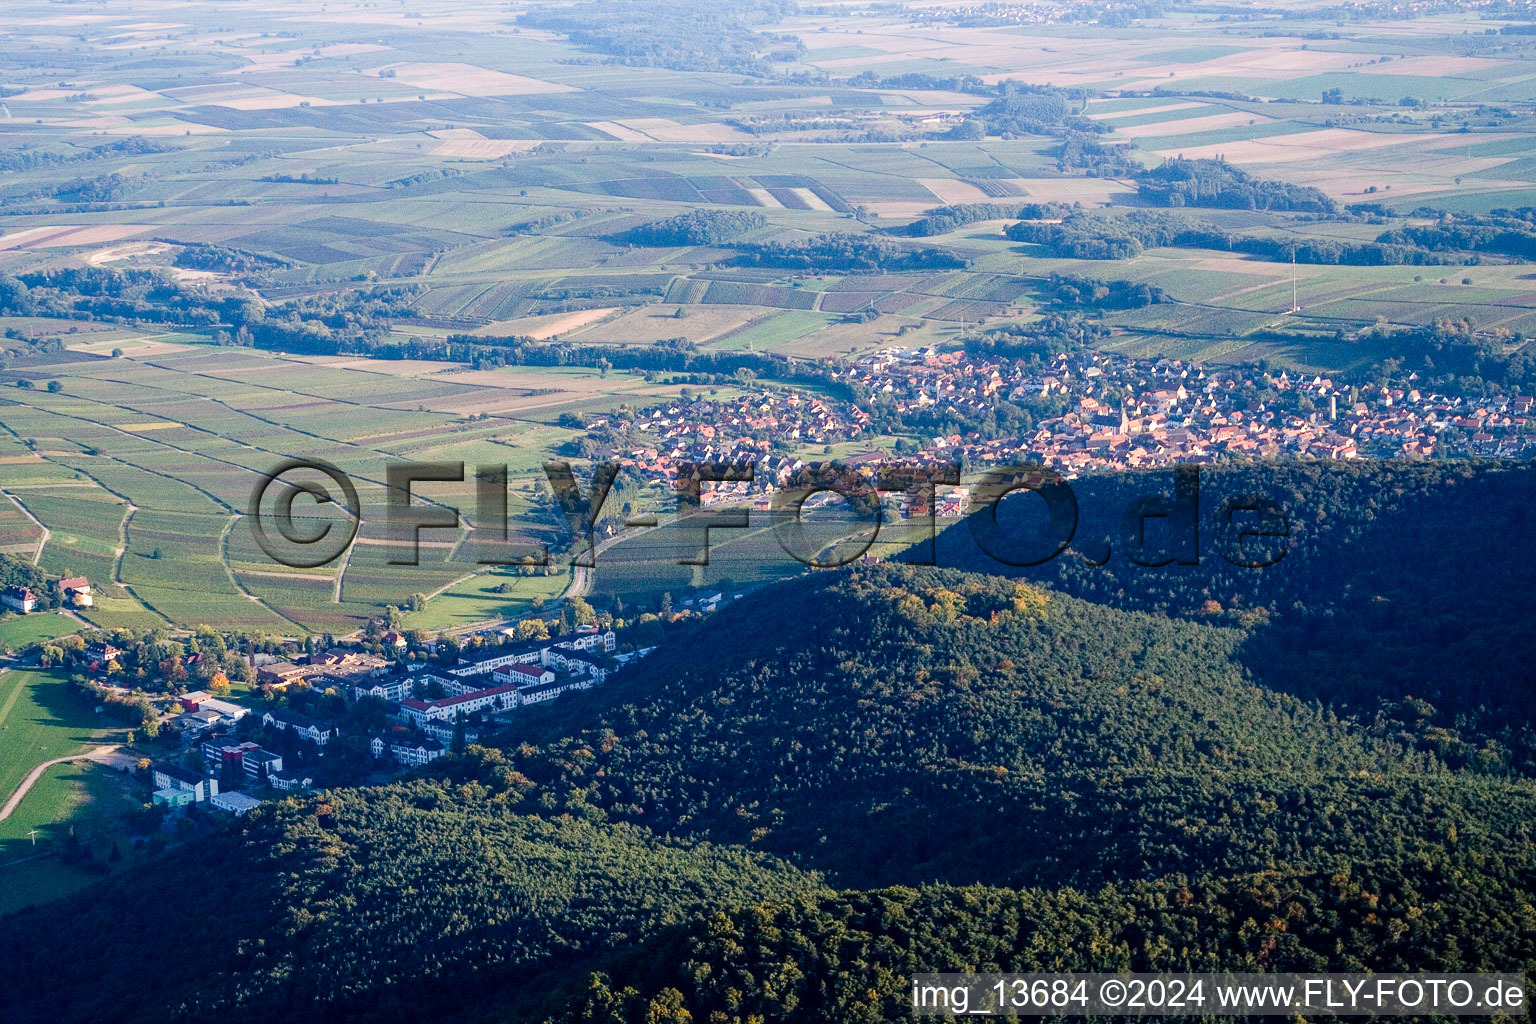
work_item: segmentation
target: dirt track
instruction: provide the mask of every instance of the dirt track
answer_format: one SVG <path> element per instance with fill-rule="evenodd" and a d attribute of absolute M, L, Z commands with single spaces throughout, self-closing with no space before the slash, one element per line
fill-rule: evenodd
<path fill-rule="evenodd" d="M 41 763 L 32 769 L 0 810 L 0 821 L 4 821 L 11 816 L 15 809 L 48 768 L 60 764 L 81 760 L 90 760 L 100 763 L 110 763 L 113 759 L 112 755 L 118 750 L 118 745 L 107 745 L 94 748 L 90 751 L 55 759 Z"/>

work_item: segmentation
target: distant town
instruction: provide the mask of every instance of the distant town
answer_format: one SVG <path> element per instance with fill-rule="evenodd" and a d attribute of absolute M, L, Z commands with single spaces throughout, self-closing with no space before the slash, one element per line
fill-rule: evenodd
<path fill-rule="evenodd" d="M 1326 375 L 1244 366 L 1201 365 L 1172 359 L 1142 360 L 1096 350 L 1061 355 L 1034 364 L 931 349 L 884 349 L 829 373 L 832 382 L 864 400 L 836 399 L 798 388 L 762 388 L 722 401 L 701 395 L 587 423 L 595 459 L 611 458 L 647 483 L 672 488 L 679 463 L 710 460 L 754 464 L 754 481 L 706 487 L 706 503 L 772 494 L 816 456 L 802 453 L 815 446 L 843 446 L 838 458 L 851 465 L 893 457 L 881 447 L 880 417 L 938 426 L 914 445 L 897 444 L 894 454 L 905 462 L 959 464 L 965 467 L 1034 464 L 1073 474 L 1242 459 L 1289 458 L 1344 460 L 1366 457 L 1417 459 L 1472 457 L 1520 458 L 1536 453 L 1536 420 L 1530 395 L 1473 400 L 1437 390 L 1436 382 L 1410 372 L 1400 385 L 1351 386 Z M 1045 412 L 1013 432 L 1001 426 L 995 412 L 1000 400 Z"/>

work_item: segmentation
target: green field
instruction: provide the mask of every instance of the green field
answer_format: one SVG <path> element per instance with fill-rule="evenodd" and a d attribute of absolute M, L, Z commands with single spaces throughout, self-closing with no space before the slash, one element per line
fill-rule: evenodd
<path fill-rule="evenodd" d="M 100 860 L 105 862 L 113 837 L 121 835 L 121 815 L 143 804 L 142 785 L 107 767 L 84 761 L 49 767 L 7 820 L 0 821 L 0 912 L 53 898 L 88 884 L 98 876 L 92 871 L 60 862 L 57 855 L 71 832 Z M 61 674 L 47 671 L 11 670 L 0 672 L 0 804 L 8 800 L 30 771 L 40 763 L 88 750 L 95 745 L 118 742 L 124 734 L 71 694 Z M 129 842 L 122 838 L 120 845 L 126 851 Z"/>
<path fill-rule="evenodd" d="M 0 618 L 0 803 L 18 801 L 0 827 L 0 1024 L 181 1020 L 414 1021 L 447 997 L 449 1019 L 657 1024 L 908 1019 L 914 972 L 1011 963 L 1014 970 L 1536 971 L 1536 706 L 1520 689 L 1532 573 L 1496 529 L 1528 513 L 1536 386 L 1536 2 L 942 2 L 294 0 L 10 0 L 0 26 L 0 566 L 7 586 L 89 577 L 92 607 Z M 369 738 L 426 734 L 333 675 L 276 688 L 248 670 L 261 657 L 320 663 L 316 648 L 383 649 L 387 631 L 406 631 L 402 665 L 437 672 L 519 630 L 574 643 L 567 620 L 590 610 L 619 640 L 601 687 L 573 661 L 513 712 L 456 715 L 451 755 L 416 768 L 369 759 Z M 256 814 L 156 807 L 142 762 L 198 764 L 200 740 L 260 742 L 317 785 L 285 794 L 251 779 Z M 1057 472 L 1090 499 L 1052 567 L 983 557 L 987 518 L 1019 542 L 1068 511 L 1030 486 Z M 191 737 L 176 700 L 222 669 L 250 718 Z M 74 672 L 124 682 L 166 716 L 152 741 L 70 681 Z M 1183 536 L 1189 467 L 1226 506 L 1199 509 L 1200 566 L 1147 566 Z M 122 646 L 117 665 L 30 669 L 50 640 Z M 618 480 L 585 529 L 549 462 L 570 462 L 585 499 L 615 465 Z M 259 724 L 263 709 L 302 712 L 341 730 L 327 748 Z M 864 473 L 875 493 L 794 501 L 832 463 Z M 1291 555 L 1271 573 L 1225 567 L 1235 548 Z M 732 487 L 688 488 L 728 462 Z M 1271 496 L 1295 530 L 1272 532 Z"/>
<path fill-rule="evenodd" d="M 404 627 L 434 630 L 449 630 L 500 619 L 516 618 L 531 614 L 535 599 L 553 600 L 564 592 L 569 582 L 567 574 L 524 576 L 514 570 L 493 570 L 455 583 L 429 601 L 424 611 L 406 613 L 403 618 Z M 510 586 L 510 592 L 497 592 L 502 586 Z"/>
<path fill-rule="evenodd" d="M 132 858 L 133 846 L 125 831 L 122 818 L 142 806 L 145 799 L 145 784 L 110 768 L 89 762 L 54 766 L 45 773 L 9 818 L 0 823 L 0 914 L 56 899 L 98 881 L 109 866 L 112 847 L 116 845 L 125 865 Z M 63 861 L 58 854 L 72 836 L 92 855 L 95 867 Z"/>
<path fill-rule="evenodd" d="M 99 626 L 152 626 L 167 621 L 293 633 L 316 628 L 346 633 L 389 604 L 401 605 L 411 593 L 435 591 L 478 567 L 472 562 L 446 562 L 441 551 L 429 549 L 418 567 L 388 566 L 393 549 L 359 546 L 348 561 L 336 602 L 338 561 L 316 570 L 290 570 L 257 547 L 246 522 L 247 501 L 260 473 L 288 457 L 336 458 L 356 482 L 366 508 L 361 537 L 382 537 L 384 465 L 392 458 L 455 460 L 471 465 L 507 464 L 514 474 L 508 510 L 532 539 L 548 533 L 549 525 L 530 518 L 528 490 L 547 458 L 575 432 L 550 422 L 572 409 L 613 407 L 629 390 L 650 391 L 639 378 L 623 378 L 615 395 L 599 391 L 595 372 L 531 374 L 549 385 L 529 388 L 424 379 L 367 368 L 315 367 L 278 357 L 207 347 L 154 357 L 62 363 L 50 370 L 69 382 L 60 395 L 37 394 L 35 405 L 7 413 L 7 426 L 33 440 L 42 457 L 35 463 L 0 464 L 0 478 L 52 533 L 40 561 L 52 573 L 85 573 L 97 587 L 96 607 L 83 614 Z M 491 427 L 468 428 L 464 417 L 451 410 L 424 413 L 395 407 L 420 401 L 453 406 L 568 392 L 567 401 L 529 406 L 529 419 L 500 419 Z M 432 500 L 474 513 L 473 478 L 459 484 L 431 485 L 423 492 Z M 15 482 L 21 471 L 36 476 L 35 465 L 55 467 L 61 483 Z M 458 621 L 459 613 L 446 609 L 442 621 Z M 135 386 L 124 391 L 113 383 L 126 378 Z"/>
<path fill-rule="evenodd" d="M 9 615 L 0 620 L 0 640 L 13 649 L 40 641 L 47 640 L 75 632 L 82 628 L 81 623 L 65 615 L 42 613 L 35 613 L 24 616 Z"/>
<path fill-rule="evenodd" d="M 721 348 L 767 352 L 779 351 L 790 343 L 815 333 L 837 320 L 833 315 L 807 311 L 785 311 L 722 337 L 712 344 Z"/>
<path fill-rule="evenodd" d="M 54 671 L 10 670 L 0 674 L 0 749 L 0 800 L 8 798 L 31 769 L 43 762 L 89 749 L 91 744 L 109 741 L 123 734 L 71 694 L 63 677 Z"/>

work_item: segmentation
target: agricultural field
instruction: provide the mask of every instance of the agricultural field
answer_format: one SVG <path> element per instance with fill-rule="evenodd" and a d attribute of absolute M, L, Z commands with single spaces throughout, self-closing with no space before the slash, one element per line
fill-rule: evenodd
<path fill-rule="evenodd" d="M 0 824 L 0 913 L 56 898 L 93 883 L 109 870 L 132 862 L 137 855 L 124 819 L 143 806 L 143 784 L 124 775 L 120 758 L 112 764 L 81 760 L 54 765 L 46 769 Z M 0 673 L 0 804 L 7 803 L 33 769 L 45 762 L 127 742 L 127 731 L 107 721 L 71 692 L 62 674 L 48 671 L 10 669 Z M 59 615 L 34 615 L 0 621 L 0 636 L 13 646 L 79 628 L 79 623 Z M 64 858 L 54 855 L 64 845 L 78 845 L 81 857 Z M 38 858 L 35 842 L 51 853 Z"/>
<path fill-rule="evenodd" d="M 568 581 L 564 573 L 553 575 L 522 575 L 513 570 L 496 570 L 467 577 L 453 583 L 440 593 L 432 596 L 423 611 L 407 613 L 402 620 L 406 627 L 433 630 L 455 630 L 485 623 L 526 616 L 536 610 L 536 602 L 551 602 L 566 590 Z"/>
<path fill-rule="evenodd" d="M 82 627 L 79 621 L 62 614 L 35 614 L 23 616 L 10 614 L 0 620 L 0 642 L 7 647 L 14 649 L 49 640 L 76 632 Z"/>
<path fill-rule="evenodd" d="M 11 310 L 0 327 L 47 349 L 0 367 L 0 551 L 98 585 L 89 620 L 99 626 L 217 625 L 287 634 L 348 631 L 416 594 L 433 596 L 406 621 L 427 628 L 454 628 L 560 595 L 569 574 L 519 579 L 514 590 L 472 549 L 474 479 L 417 485 L 422 502 L 467 510 L 458 527 L 425 530 L 420 565 L 394 565 L 400 545 L 385 532 L 385 466 L 397 459 L 508 466 L 511 539 L 525 546 L 561 538 L 542 491 L 542 462 L 578 450 L 581 420 L 675 399 L 684 384 L 644 362 L 679 350 L 719 359 L 762 356 L 813 362 L 895 349 L 953 348 L 979 331 L 1032 322 L 1054 307 L 1042 290 L 1053 274 L 1150 285 L 1166 302 L 1092 314 L 1111 329 L 1100 344 L 1119 353 L 1353 373 L 1393 355 L 1389 348 L 1332 340 L 1384 320 L 1400 327 L 1471 318 L 1483 331 L 1536 334 L 1536 276 L 1514 259 L 1439 266 L 1299 265 L 1226 250 L 1151 246 L 1119 260 L 1067 258 L 1006 236 L 1007 208 L 912 232 L 915 220 L 977 204 L 1037 204 L 1117 216 L 1146 209 L 1137 174 L 1175 157 L 1215 159 L 1275 186 L 1314 187 L 1349 216 L 1316 217 L 1230 204 L 1186 210 L 1224 231 L 1298 242 L 1369 244 L 1383 231 L 1536 202 L 1531 37 L 1470 6 L 1383 20 L 1287 5 L 1283 19 L 1192 7 L 1111 26 L 1084 17 L 850 6 L 788 14 L 746 68 L 695 55 L 642 63 L 536 26 L 537 8 L 493 11 L 431 0 L 400 16 L 355 0 L 329 5 L 324 20 L 286 0 L 257 0 L 220 10 L 217 25 L 135 0 L 78 18 L 27 0 L 6 15 L 2 66 L 80 66 L 78 73 L 4 77 L 6 179 L 0 186 L 0 277 L 78 270 L 154 274 L 211 302 L 239 299 L 277 316 L 323 315 L 348 344 L 254 345 L 229 323 Z M 282 565 L 260 547 L 247 522 L 252 494 L 275 464 L 290 458 L 332 461 L 358 482 L 360 525 L 351 553 L 315 567 Z M 771 256 L 841 234 L 880 241 L 914 265 L 841 266 Z M 1055 121 L 999 120 L 1003 83 L 1060 102 Z M 735 225 L 731 232 L 647 238 L 642 228 L 699 212 Z M 1118 149 L 1105 168 L 1072 164 L 1062 146 L 1068 135 Z M 651 584 L 622 566 L 614 577 L 648 595 L 691 582 L 668 569 Z M 699 582 L 748 585 L 759 577 L 733 568 Z M 367 303 L 389 307 L 359 329 Z M 144 70 L 174 52 L 173 71 Z M 1274 338 L 1300 328 L 1324 340 Z"/>
<path fill-rule="evenodd" d="M 66 681 L 59 675 L 43 671 L 10 670 L 0 674 L 0 734 L 6 739 L 0 750 L 0 800 L 9 798 L 30 770 L 40 763 L 87 750 L 92 744 L 120 740 L 122 730 L 109 727 L 68 691 Z"/>
<path fill-rule="evenodd" d="M 627 604 L 645 608 L 658 607 L 666 594 L 679 609 L 686 595 L 699 590 L 724 593 L 727 598 L 745 590 L 807 571 L 804 565 L 787 555 L 766 524 L 766 516 L 749 514 L 750 528 L 711 530 L 707 566 L 679 565 L 681 559 L 696 556 L 698 540 L 696 532 L 668 524 L 627 537 L 597 554 L 591 593 L 599 600 L 610 601 L 616 595 Z"/>
<path fill-rule="evenodd" d="M 766 584 L 811 572 L 808 561 L 829 565 L 848 564 L 865 553 L 890 554 L 920 539 L 909 525 L 884 516 L 880 529 L 850 517 L 846 506 L 837 499 L 824 508 L 813 511 L 809 503 L 799 529 L 764 510 L 734 510 L 729 514 L 745 516 L 745 527 L 711 527 L 708 536 L 707 565 L 679 564 L 701 558 L 703 536 L 698 524 L 672 519 L 654 528 L 629 532 L 600 545 L 590 572 L 587 593 L 606 606 L 616 598 L 628 607 L 657 608 L 667 596 L 679 610 L 696 597 L 718 593 L 729 599 Z"/>
<path fill-rule="evenodd" d="M 554 524 L 535 515 L 529 503 L 546 459 L 574 433 L 554 423 L 565 411 L 611 404 L 630 392 L 622 385 L 609 394 L 587 384 L 601 379 L 595 371 L 506 373 L 492 371 L 462 382 L 452 368 L 415 377 L 386 372 L 361 359 L 320 364 L 231 350 L 177 348 L 144 362 L 127 355 L 47 366 L 63 387 L 6 417 L 8 426 L 34 443 L 29 459 L 0 465 L 0 481 L 24 538 L 42 535 L 20 511 L 25 509 L 50 531 L 38 564 L 54 573 L 87 575 L 98 586 L 97 606 L 82 613 L 98 625 L 211 624 L 289 634 L 315 629 L 345 632 L 413 593 L 432 592 L 488 566 L 450 557 L 465 531 L 425 532 L 420 566 L 390 565 L 403 551 L 385 531 L 384 467 L 391 459 L 467 462 L 465 483 L 418 485 L 433 502 L 475 514 L 474 466 L 506 464 L 513 475 L 508 503 L 514 541 L 544 538 Z M 330 460 L 353 478 L 364 505 L 358 543 L 346 561 L 308 569 L 283 566 L 261 549 L 249 526 L 249 500 L 262 475 L 290 457 Z M 634 378 L 635 399 L 677 393 Z M 134 384 L 111 404 L 108 385 L 122 379 Z M 55 477 L 38 479 L 42 466 L 53 469 Z"/>
<path fill-rule="evenodd" d="M 405 1022 L 440 1004 L 449 1018 L 519 1021 L 875 1021 L 988 1008 L 913 973 L 979 962 L 1167 973 L 1192 958 L 1207 970 L 1505 972 L 1478 993 L 1506 1015 L 1536 964 L 1536 706 L 1530 699 L 1531 571 L 1506 520 L 1527 521 L 1536 439 L 1536 0 L 1188 0 L 510 0 L 12 0 L 0 12 L 0 599 L 0 646 L 0 1024 L 167 1020 Z"/>
<path fill-rule="evenodd" d="M 55 899 L 99 881 L 108 870 L 137 860 L 134 846 L 122 818 L 142 807 L 142 782 L 131 780 L 119 771 L 100 764 L 84 761 L 51 766 L 24 798 L 10 818 L 0 822 L 0 914 Z M 55 850 L 71 832 L 92 858 L 93 866 L 66 862 L 54 856 L 32 858 L 34 830 L 37 839 Z M 112 860 L 114 847 L 122 859 L 115 864 Z"/>
<path fill-rule="evenodd" d="M 140 806 L 142 798 L 119 772 L 102 764 L 82 761 L 50 766 L 0 825 L 0 913 L 60 896 L 94 882 L 101 874 L 76 863 L 66 863 L 53 856 L 34 860 L 33 837 L 56 841 L 71 833 L 102 867 L 108 863 L 112 842 L 120 840 L 120 849 L 132 849 L 123 833 L 122 816 Z M 122 742 L 124 730 L 105 727 L 101 718 L 69 692 L 61 675 L 45 672 L 13 670 L 0 673 L 0 801 L 8 801 L 27 775 L 39 764 L 89 750 L 94 746 Z"/>

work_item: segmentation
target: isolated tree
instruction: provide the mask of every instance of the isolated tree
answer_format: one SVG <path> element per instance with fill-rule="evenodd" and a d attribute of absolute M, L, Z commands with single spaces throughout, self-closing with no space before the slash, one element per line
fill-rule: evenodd
<path fill-rule="evenodd" d="M 595 612 L 589 602 L 579 596 L 573 596 L 567 599 L 567 607 L 571 612 L 576 625 L 586 625 L 595 622 Z"/>
<path fill-rule="evenodd" d="M 532 618 L 521 620 L 514 629 L 514 638 L 520 641 L 535 640 L 545 640 L 549 638 L 548 624 L 543 619 Z"/>

